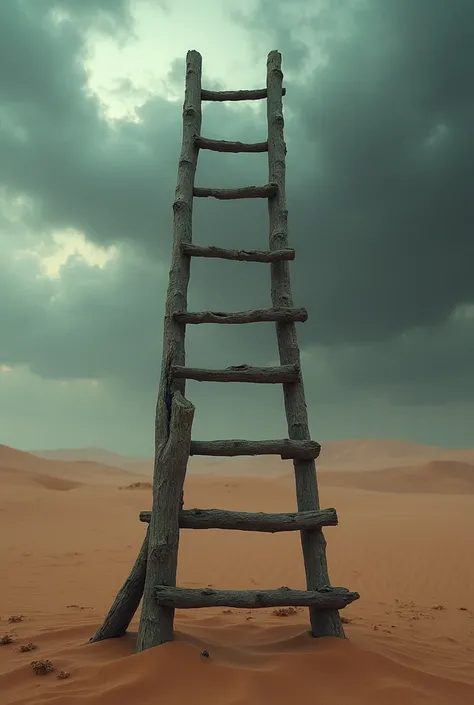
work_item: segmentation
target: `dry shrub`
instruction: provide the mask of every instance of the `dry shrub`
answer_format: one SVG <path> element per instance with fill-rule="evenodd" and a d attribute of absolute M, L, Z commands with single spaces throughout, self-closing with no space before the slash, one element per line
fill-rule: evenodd
<path fill-rule="evenodd" d="M 152 488 L 152 483 L 146 482 L 135 482 L 126 486 L 122 486 L 118 488 L 121 490 L 151 490 Z"/>
<path fill-rule="evenodd" d="M 36 675 L 45 675 L 54 672 L 55 668 L 52 663 L 48 658 L 44 660 L 36 660 L 31 662 L 31 666 Z"/>
<path fill-rule="evenodd" d="M 0 645 L 7 645 L 13 643 L 14 639 L 13 638 L 10 634 L 4 634 L 4 635 L 0 637 Z"/>
<path fill-rule="evenodd" d="M 69 678 L 71 674 L 70 672 L 62 670 L 61 670 L 58 672 L 56 677 L 61 680 L 64 680 Z"/>
<path fill-rule="evenodd" d="M 34 642 L 30 642 L 25 644 L 20 645 L 20 652 L 28 652 L 36 650 L 38 648 L 37 644 L 33 643 Z"/>
<path fill-rule="evenodd" d="M 18 623 L 23 621 L 24 619 L 24 615 L 13 615 L 8 618 L 8 622 L 11 623 Z"/>
<path fill-rule="evenodd" d="M 300 611 L 298 607 L 288 606 L 290 607 L 275 608 L 273 611 L 273 615 L 280 617 L 284 617 L 291 616 L 296 614 Z"/>

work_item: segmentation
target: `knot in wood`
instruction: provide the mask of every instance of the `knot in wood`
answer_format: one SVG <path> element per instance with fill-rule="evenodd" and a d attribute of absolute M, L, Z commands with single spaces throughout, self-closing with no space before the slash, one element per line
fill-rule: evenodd
<path fill-rule="evenodd" d="M 173 202 L 173 211 L 177 212 L 185 210 L 187 206 L 186 202 L 180 199 Z"/>

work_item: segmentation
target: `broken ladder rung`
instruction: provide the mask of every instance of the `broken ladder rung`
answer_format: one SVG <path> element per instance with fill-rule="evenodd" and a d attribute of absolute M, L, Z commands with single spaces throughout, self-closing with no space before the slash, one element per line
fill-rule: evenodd
<path fill-rule="evenodd" d="M 315 591 L 293 590 L 285 586 L 275 590 L 241 590 L 243 591 L 185 588 L 164 586 L 160 585 L 155 587 L 155 598 L 160 605 L 181 609 L 213 607 L 229 607 L 239 609 L 310 606 L 320 610 L 335 609 L 339 610 L 344 608 L 359 598 L 359 593 L 351 592 L 345 588 L 325 586 Z"/>
<path fill-rule="evenodd" d="M 193 194 L 196 197 L 212 197 L 221 200 L 252 199 L 259 198 L 269 198 L 275 195 L 278 189 L 277 185 L 273 184 L 268 184 L 261 186 L 255 186 L 255 185 L 231 189 L 219 189 L 198 187 L 194 187 Z"/>
<path fill-rule="evenodd" d="M 216 91 L 201 89 L 201 100 L 206 101 L 216 101 L 220 102 L 229 101 L 260 100 L 267 98 L 267 89 L 256 89 L 232 91 Z M 286 95 L 286 88 L 282 88 L 282 96 Z"/>
<path fill-rule="evenodd" d="M 280 322 L 284 323 L 295 322 L 306 322 L 308 315 L 305 308 L 272 308 L 270 309 L 260 309 L 238 312 L 215 312 L 211 311 L 203 312 L 184 312 L 172 314 L 175 322 L 186 324 L 202 324 L 206 323 L 225 324 L 241 324 L 265 322 Z"/>
<path fill-rule="evenodd" d="M 170 369 L 171 376 L 176 379 L 186 379 L 198 381 L 215 382 L 238 382 L 271 384 L 284 383 L 294 383 L 300 380 L 300 369 L 298 365 L 287 365 L 272 367 L 253 367 L 246 365 L 233 366 L 220 370 L 214 369 L 192 368 L 180 366 L 172 366 Z"/>
<path fill-rule="evenodd" d="M 179 514 L 179 527 L 183 529 L 213 529 L 247 531 L 273 533 L 291 531 L 312 530 L 321 528 L 325 526 L 336 526 L 338 522 L 337 514 L 335 508 L 291 513 L 280 513 L 246 512 L 215 509 L 196 509 L 181 510 Z M 151 511 L 142 511 L 139 516 L 142 523 L 150 523 L 151 517 Z"/>
<path fill-rule="evenodd" d="M 181 243 L 181 252 L 186 255 L 190 256 L 208 258 L 216 258 L 228 260 L 251 262 L 272 263 L 286 261 L 291 261 L 295 259 L 295 250 L 290 248 L 275 250 L 242 250 L 228 249 L 212 246 L 200 246 L 188 243 Z"/>
<path fill-rule="evenodd" d="M 320 444 L 315 441 L 309 440 L 289 440 L 291 439 L 254 441 L 235 439 L 230 440 L 202 441 L 191 441 L 190 455 L 216 456 L 225 457 L 267 455 L 278 455 L 283 459 L 314 459 L 319 456 L 321 448 Z"/>
<path fill-rule="evenodd" d="M 238 141 L 217 140 L 196 136 L 195 136 L 194 140 L 197 147 L 201 149 L 225 153 L 260 153 L 268 151 L 268 141 L 256 143 L 245 143 Z"/>

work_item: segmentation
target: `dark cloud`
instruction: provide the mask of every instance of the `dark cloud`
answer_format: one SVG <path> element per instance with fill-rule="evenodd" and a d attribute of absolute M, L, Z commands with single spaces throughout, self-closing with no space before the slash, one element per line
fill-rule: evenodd
<path fill-rule="evenodd" d="M 351 0 L 321 3 L 260 0 L 256 14 L 244 19 L 264 78 L 264 54 L 275 45 L 282 50 L 287 89 L 288 195 L 291 243 L 298 251 L 293 268 L 295 301 L 308 307 L 311 319 L 301 328 L 310 403 L 341 404 L 345 398 L 380 398 L 387 404 L 469 403 L 474 398 L 474 318 L 468 313 L 474 301 L 473 257 L 474 97 L 471 84 L 474 65 L 474 4 L 465 0 Z M 0 364 L 23 364 L 43 379 L 102 378 L 118 396 L 121 392 L 151 408 L 160 355 L 161 321 L 171 245 L 171 209 L 180 144 L 181 104 L 153 95 L 137 109 L 137 121 L 107 121 L 98 97 L 90 94 L 85 63 L 88 31 L 105 32 L 124 41 L 135 32 L 129 0 L 0 1 L 0 184 L 5 202 L 20 198 L 28 205 L 19 222 L 5 214 L 0 224 Z M 269 305 L 268 269 L 263 266 L 193 261 L 190 308 L 242 309 Z M 41 242 L 55 229 L 74 228 L 100 246 L 119 245 L 119 257 L 102 271 L 73 259 L 63 269 L 59 283 L 36 277 L 35 261 L 13 259 L 12 251 L 22 240 L 22 226 Z M 261 203 L 221 203 L 204 200 L 195 204 L 195 242 L 227 246 L 264 247 L 268 236 L 267 208 Z M 273 327 L 248 327 L 244 330 L 189 330 L 189 361 L 195 365 L 266 364 L 276 359 Z M 267 167 L 263 155 L 224 155 L 203 153 L 199 161 L 197 185 L 235 186 L 266 181 Z M 257 142 L 266 134 L 265 112 L 211 104 L 203 110 L 203 135 Z M 169 68 L 167 84 L 174 95 L 183 95 L 183 59 L 177 59 Z M 196 393 L 211 415 L 213 405 L 225 403 L 218 388 L 205 394 L 198 384 Z M 251 397 L 237 385 L 233 400 L 242 411 Z M 205 86 L 218 87 L 211 75 L 208 79 L 204 54 Z M 119 88 L 130 95 L 135 87 L 123 84 Z M 266 421 L 269 427 L 275 420 L 273 412 Z"/>

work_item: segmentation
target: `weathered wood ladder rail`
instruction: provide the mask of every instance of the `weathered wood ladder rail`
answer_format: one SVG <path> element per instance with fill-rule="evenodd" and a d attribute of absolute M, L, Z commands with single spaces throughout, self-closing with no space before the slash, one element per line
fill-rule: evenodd
<path fill-rule="evenodd" d="M 205 91 L 201 87 L 202 56 L 196 51 L 189 51 L 186 60 L 186 84 L 183 111 L 183 136 L 174 209 L 174 239 L 164 326 L 162 367 L 156 414 L 156 440 L 152 512 L 141 512 L 140 520 L 149 524 L 142 547 L 130 574 L 118 594 L 103 624 L 90 641 L 95 641 L 124 635 L 144 595 L 137 644 L 137 652 L 173 640 L 174 609 L 219 606 L 247 608 L 297 605 L 309 606 L 312 636 L 345 636 L 338 610 L 358 599 L 359 595 L 346 589 L 330 586 L 326 560 L 326 544 L 321 528 L 338 524 L 335 509 L 320 510 L 315 464 L 321 446 L 310 438 L 295 323 L 307 320 L 307 310 L 293 306 L 288 264 L 296 254 L 287 244 L 287 216 L 285 190 L 285 154 L 281 55 L 274 50 L 267 57 L 267 89 L 230 92 Z M 277 532 L 300 530 L 307 583 L 307 591 L 288 589 L 238 591 L 176 588 L 177 559 L 180 528 Z M 183 510 L 183 486 L 189 455 L 233 456 L 275 454 L 294 461 L 298 512 L 289 514 L 248 513 L 210 509 Z M 284 440 L 248 441 L 241 440 L 191 441 L 194 407 L 185 397 L 185 379 L 222 382 L 282 383 L 289 438 Z M 234 313 L 211 312 L 191 313 L 186 310 L 191 257 L 205 257 L 270 264 L 272 308 Z M 275 321 L 281 367 L 266 368 L 239 366 L 218 371 L 185 367 L 185 325 L 202 323 L 237 324 Z M 192 219 L 193 197 L 213 197 L 219 199 L 268 198 L 269 226 L 269 249 L 264 251 L 229 250 L 192 244 Z M 201 101 L 241 101 L 267 98 L 268 141 L 255 144 L 213 140 L 201 137 Z M 268 152 L 269 181 L 267 185 L 223 190 L 193 186 L 200 149 L 224 152 Z"/>

